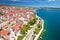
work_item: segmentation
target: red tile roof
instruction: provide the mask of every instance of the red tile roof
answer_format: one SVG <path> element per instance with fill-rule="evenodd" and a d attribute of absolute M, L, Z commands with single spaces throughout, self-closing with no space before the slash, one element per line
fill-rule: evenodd
<path fill-rule="evenodd" d="M 24 13 L 26 13 L 28 11 L 24 9 L 24 10 L 21 11 Z"/>
<path fill-rule="evenodd" d="M 1 34 L 6 35 L 9 33 L 9 30 L 1 30 Z"/>
<path fill-rule="evenodd" d="M 21 25 L 24 23 L 21 21 L 16 24 Z"/>
<path fill-rule="evenodd" d="M 24 22 L 19 22 L 12 28 L 15 29 L 17 31 L 21 29 L 22 28 L 20 28 L 23 23 Z"/>
<path fill-rule="evenodd" d="M 12 17 L 9 21 L 10 22 L 14 21 Z"/>

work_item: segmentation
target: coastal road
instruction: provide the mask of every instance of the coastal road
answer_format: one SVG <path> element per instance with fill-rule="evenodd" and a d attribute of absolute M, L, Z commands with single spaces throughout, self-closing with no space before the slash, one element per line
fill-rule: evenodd
<path fill-rule="evenodd" d="M 34 26 L 31 27 L 34 27 L 30 30 L 28 32 L 25 38 L 25 40 L 33 40 L 33 38 L 34 32 L 36 28 L 38 23 L 39 23 L 40 20 L 38 19 L 36 23 L 35 22 Z"/>

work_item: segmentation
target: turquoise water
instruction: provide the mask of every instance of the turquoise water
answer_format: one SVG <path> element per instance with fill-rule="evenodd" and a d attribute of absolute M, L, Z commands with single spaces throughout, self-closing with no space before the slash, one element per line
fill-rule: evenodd
<path fill-rule="evenodd" d="M 38 9 L 37 11 L 37 15 L 42 18 L 43 18 L 45 23 L 44 28 L 46 31 L 43 33 L 42 38 L 42 39 L 40 37 L 40 40 L 56 40 L 60 40 L 60 10 L 58 10 L 54 9 L 56 10 L 52 9 L 45 10 L 43 9 Z"/>

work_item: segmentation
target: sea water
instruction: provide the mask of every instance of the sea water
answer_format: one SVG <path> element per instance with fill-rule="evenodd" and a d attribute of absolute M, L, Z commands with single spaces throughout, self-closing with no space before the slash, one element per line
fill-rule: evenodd
<path fill-rule="evenodd" d="M 56 9 L 46 9 L 48 10 L 44 9 L 38 9 L 36 12 L 39 17 L 43 18 L 45 23 L 44 24 L 44 29 L 45 31 L 43 33 L 41 37 L 43 37 L 39 39 L 42 40 L 60 40 L 60 10 Z"/>

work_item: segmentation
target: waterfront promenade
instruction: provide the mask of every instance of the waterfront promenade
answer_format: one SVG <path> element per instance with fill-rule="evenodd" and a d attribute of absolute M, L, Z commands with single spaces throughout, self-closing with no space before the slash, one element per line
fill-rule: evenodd
<path fill-rule="evenodd" d="M 42 27 L 39 33 L 38 32 L 38 36 L 37 34 L 34 40 L 38 40 L 38 39 L 43 31 L 44 29 L 44 20 L 42 20 Z"/>
<path fill-rule="evenodd" d="M 33 25 L 35 26 L 31 26 L 34 27 L 32 29 L 28 31 L 27 35 L 25 36 L 23 40 L 37 40 L 41 34 L 44 28 L 44 20 L 42 19 L 41 21 L 42 27 L 40 31 L 36 36 L 35 38 L 33 37 L 34 33 L 35 29 L 36 31 L 37 24 L 38 24 L 40 20 L 38 16 L 38 19 L 36 23 Z"/>

